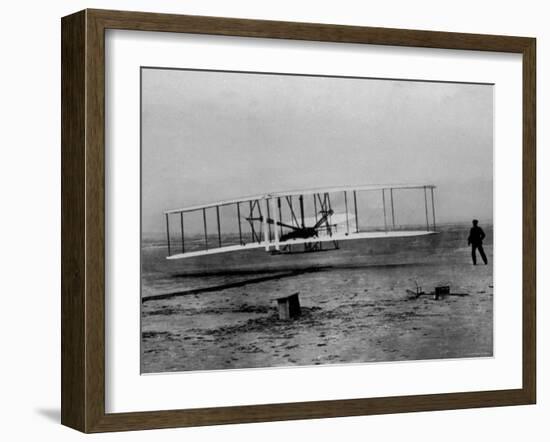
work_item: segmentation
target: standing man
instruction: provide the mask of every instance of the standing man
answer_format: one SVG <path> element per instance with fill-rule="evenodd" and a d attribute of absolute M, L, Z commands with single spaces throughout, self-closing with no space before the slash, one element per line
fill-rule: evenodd
<path fill-rule="evenodd" d="M 472 257 L 473 265 L 476 265 L 476 249 L 478 250 L 483 261 L 487 266 L 488 261 L 484 251 L 482 243 L 486 235 L 482 229 L 478 225 L 478 220 L 474 219 L 472 222 L 473 226 L 470 230 L 470 233 L 468 237 L 468 245 L 471 245 L 472 249 Z"/>

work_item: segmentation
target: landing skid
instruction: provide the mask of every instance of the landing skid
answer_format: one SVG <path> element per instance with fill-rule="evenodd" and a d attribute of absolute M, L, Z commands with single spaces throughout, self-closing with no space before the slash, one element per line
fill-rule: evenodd
<path fill-rule="evenodd" d="M 298 254 L 318 252 L 325 252 L 339 249 L 338 241 L 335 240 L 330 243 L 325 243 L 325 247 L 323 247 L 323 242 L 319 241 L 316 242 L 304 243 L 302 248 L 299 250 L 293 249 L 291 245 L 286 245 L 281 247 L 280 250 L 270 250 L 271 255 L 294 254 Z M 332 243 L 332 248 L 330 245 Z"/>

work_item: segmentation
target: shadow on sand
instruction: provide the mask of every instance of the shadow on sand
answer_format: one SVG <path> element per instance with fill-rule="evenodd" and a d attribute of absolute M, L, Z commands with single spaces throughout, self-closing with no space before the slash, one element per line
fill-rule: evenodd
<path fill-rule="evenodd" d="M 315 272 L 323 270 L 323 267 L 313 267 L 315 268 L 300 269 L 284 272 L 278 271 L 274 274 L 227 283 L 206 287 L 197 288 L 188 290 L 162 294 L 156 295 L 146 296 L 142 298 L 142 303 L 155 300 L 164 300 L 176 297 L 184 296 L 217 291 L 232 288 L 240 287 L 251 284 L 255 284 L 263 282 L 296 276 L 302 274 Z M 216 276 L 220 276 L 219 272 Z"/>
<path fill-rule="evenodd" d="M 267 281 L 276 280 L 297 276 L 302 274 L 336 270 L 354 270 L 378 268 L 398 268 L 412 266 L 420 266 L 428 264 L 410 263 L 405 263 L 401 264 L 379 264 L 367 265 L 321 266 L 290 270 L 288 269 L 284 270 L 280 269 L 275 270 L 271 269 L 255 270 L 237 270 L 206 272 L 178 274 L 172 276 L 178 278 L 195 277 L 234 276 L 242 275 L 243 276 L 261 273 L 268 275 L 205 287 L 196 288 L 182 291 L 146 296 L 142 298 L 142 303 L 153 301 L 164 300 L 178 297 L 218 291 L 226 289 L 241 287 L 246 285 L 262 283 Z"/>

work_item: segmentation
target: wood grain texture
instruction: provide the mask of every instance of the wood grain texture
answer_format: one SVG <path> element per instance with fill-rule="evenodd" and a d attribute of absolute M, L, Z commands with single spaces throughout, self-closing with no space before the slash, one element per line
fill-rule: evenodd
<path fill-rule="evenodd" d="M 535 40 L 531 38 L 299 23 L 98 10 L 86 10 L 64 18 L 62 22 L 62 368 L 62 423 L 85 432 L 114 431 L 314 418 L 527 404 L 534 403 L 536 398 L 535 303 L 536 259 L 535 250 L 536 233 L 535 80 Z M 110 414 L 105 414 L 105 174 L 104 33 L 106 29 L 118 29 L 320 41 L 521 53 L 523 57 L 523 373 L 523 385 L 521 389 L 345 400 Z"/>
<path fill-rule="evenodd" d="M 523 54 L 523 304 L 523 388 L 531 403 L 536 403 L 536 39 L 531 39 L 524 49 Z"/>
<path fill-rule="evenodd" d="M 244 19 L 166 14 L 121 11 L 87 10 L 92 18 L 103 23 L 105 29 L 121 29 L 166 32 L 179 32 L 203 34 L 317 41 L 419 47 L 485 51 L 515 52 L 521 53 L 530 39 L 523 37 L 443 32 L 339 25 Z"/>
<path fill-rule="evenodd" d="M 86 343 L 87 347 L 86 358 L 86 378 L 87 395 L 86 418 L 86 432 L 96 427 L 105 414 L 105 253 L 105 95 L 104 74 L 105 70 L 104 29 L 101 22 L 90 17 L 90 12 L 86 11 L 87 18 L 86 25 L 86 92 L 87 113 L 86 118 L 86 237 Z"/>
<path fill-rule="evenodd" d="M 61 420 L 63 424 L 79 429 L 85 428 L 85 408 L 86 404 L 84 375 L 86 351 L 85 342 L 85 243 L 85 195 L 84 191 L 85 163 L 84 155 L 85 149 L 85 59 L 83 49 L 85 38 L 85 12 L 80 12 L 63 19 L 62 30 L 62 97 L 62 127 L 61 134 L 62 146 L 61 169 L 61 207 L 62 257 L 61 274 L 62 278 L 61 315 L 62 324 L 61 341 L 62 359 L 61 363 L 62 395 Z"/>

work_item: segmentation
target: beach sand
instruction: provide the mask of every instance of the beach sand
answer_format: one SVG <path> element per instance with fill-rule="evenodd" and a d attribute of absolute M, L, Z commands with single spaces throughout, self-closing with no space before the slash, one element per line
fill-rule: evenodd
<path fill-rule="evenodd" d="M 493 309 L 492 228 L 483 226 L 488 235 L 484 245 L 490 265 L 472 265 L 469 248 L 466 243 L 467 224 L 441 227 L 441 233 L 434 236 L 385 240 L 341 241 L 341 250 L 273 256 L 261 250 L 234 253 L 192 260 L 168 261 L 164 259 L 165 249 L 144 244 L 142 250 L 142 373 L 352 363 L 457 358 L 491 357 L 493 353 Z M 299 292 L 302 316 L 289 320 L 279 320 L 275 298 Z M 432 296 L 413 297 L 406 290 L 416 290 L 416 283 L 429 293 L 438 285 L 449 285 L 452 294 L 436 301 Z"/>

